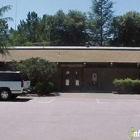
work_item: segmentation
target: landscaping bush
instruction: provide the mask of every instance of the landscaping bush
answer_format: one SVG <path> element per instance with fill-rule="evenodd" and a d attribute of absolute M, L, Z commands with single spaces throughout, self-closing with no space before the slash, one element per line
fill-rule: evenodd
<path fill-rule="evenodd" d="M 47 94 L 52 92 L 54 88 L 54 84 L 51 82 L 38 82 L 35 87 L 36 87 L 37 92 L 40 93 Z"/>
<path fill-rule="evenodd" d="M 47 82 L 45 85 L 47 90 L 49 91 L 53 91 L 54 87 L 54 84 L 51 82 Z"/>
<path fill-rule="evenodd" d="M 133 80 L 132 87 L 132 91 L 136 92 L 140 92 L 140 80 Z"/>
<path fill-rule="evenodd" d="M 39 82 L 37 84 L 36 82 L 35 88 L 37 91 L 38 92 L 43 92 L 43 83 Z"/>
<path fill-rule="evenodd" d="M 115 79 L 113 82 L 113 83 L 115 86 L 118 92 L 140 92 L 140 80 L 133 80 L 129 78 L 125 78 L 127 79 Z"/>
<path fill-rule="evenodd" d="M 25 60 L 19 61 L 21 62 L 13 61 L 13 62 L 9 64 L 9 68 L 8 70 L 20 71 L 27 74 L 29 78 L 31 81 L 32 86 L 35 86 L 37 82 L 42 81 L 40 82 L 46 81 L 57 71 L 57 67 L 56 63 L 47 61 L 47 60 L 37 57 L 35 58 L 30 58 Z"/>

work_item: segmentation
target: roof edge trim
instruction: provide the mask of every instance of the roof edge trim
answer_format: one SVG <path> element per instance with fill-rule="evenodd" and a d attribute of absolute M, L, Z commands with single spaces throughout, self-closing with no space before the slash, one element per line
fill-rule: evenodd
<path fill-rule="evenodd" d="M 140 51 L 140 47 L 105 47 L 95 46 L 97 47 L 93 46 L 88 47 L 82 46 L 16 46 L 12 47 L 8 47 L 8 50 L 129 50 Z"/>

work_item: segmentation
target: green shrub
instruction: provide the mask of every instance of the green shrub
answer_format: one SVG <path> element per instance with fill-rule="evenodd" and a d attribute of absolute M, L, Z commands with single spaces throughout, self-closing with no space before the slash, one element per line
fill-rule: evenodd
<path fill-rule="evenodd" d="M 54 84 L 51 82 L 47 82 L 46 84 L 45 82 L 46 89 L 50 91 L 52 91 L 54 88 Z"/>
<path fill-rule="evenodd" d="M 52 92 L 54 88 L 54 84 L 51 82 L 38 82 L 35 87 L 36 87 L 37 92 L 45 94 L 48 93 Z"/>
<path fill-rule="evenodd" d="M 127 79 L 115 79 L 113 82 L 113 83 L 118 91 L 121 92 L 139 92 L 140 90 L 140 80 L 133 80 L 129 78 L 125 78 Z"/>
<path fill-rule="evenodd" d="M 43 92 L 43 83 L 39 82 L 37 83 L 36 83 L 35 87 L 38 93 L 39 92 Z"/>
<path fill-rule="evenodd" d="M 140 90 L 140 80 L 133 80 L 132 87 L 132 91 L 137 92 L 139 92 Z"/>
<path fill-rule="evenodd" d="M 124 89 L 122 85 L 122 81 L 124 80 L 120 79 L 115 79 L 113 82 L 113 83 L 118 91 L 123 91 Z"/>
<path fill-rule="evenodd" d="M 39 57 L 35 57 L 37 58 L 30 58 L 25 60 L 19 61 L 21 62 L 13 61 L 13 63 L 11 63 L 9 67 L 11 68 L 7 70 L 22 71 L 24 73 L 26 73 L 31 81 L 32 86 L 35 86 L 37 82 L 49 81 L 47 80 L 57 71 L 57 67 L 56 63 L 47 61 L 48 60 L 43 59 Z"/>

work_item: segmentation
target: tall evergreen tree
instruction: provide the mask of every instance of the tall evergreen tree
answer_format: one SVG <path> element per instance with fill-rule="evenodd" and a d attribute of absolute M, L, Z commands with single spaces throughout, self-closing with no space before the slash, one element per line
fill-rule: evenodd
<path fill-rule="evenodd" d="M 29 42 L 35 43 L 37 42 L 39 38 L 38 33 L 39 23 L 40 19 L 37 14 L 38 13 L 33 12 L 29 12 L 27 15 L 27 17 L 26 21 L 22 20 L 21 22 L 20 20 L 20 25 L 18 26 L 18 30 L 21 35 L 23 34 L 24 36 L 28 41 Z"/>
<path fill-rule="evenodd" d="M 93 41 L 97 41 L 97 45 L 103 46 L 103 42 L 107 42 L 109 37 L 110 37 L 110 33 L 111 21 L 113 17 L 113 13 L 114 11 L 112 10 L 113 6 L 114 3 L 110 0 L 92 0 L 91 12 L 90 10 L 89 15 L 89 24 L 91 36 L 93 39 Z"/>

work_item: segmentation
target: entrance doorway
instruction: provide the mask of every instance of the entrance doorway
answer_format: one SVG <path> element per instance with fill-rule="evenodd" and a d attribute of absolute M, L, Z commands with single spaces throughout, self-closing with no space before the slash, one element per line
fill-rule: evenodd
<path fill-rule="evenodd" d="M 83 80 L 82 75 L 83 75 L 82 68 L 63 68 L 63 74 L 62 87 L 64 91 L 78 91 L 82 90 L 82 85 L 83 81 L 81 80 Z"/>

